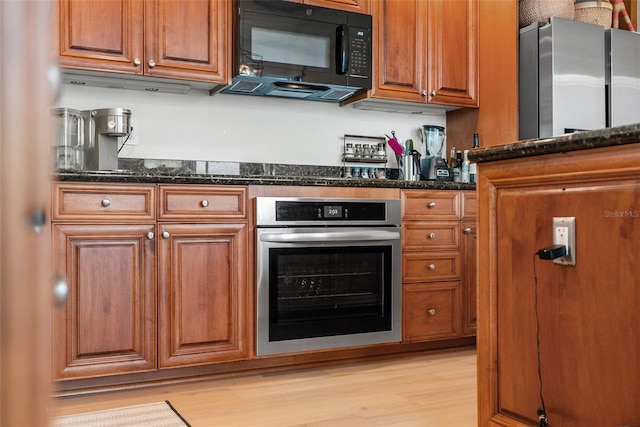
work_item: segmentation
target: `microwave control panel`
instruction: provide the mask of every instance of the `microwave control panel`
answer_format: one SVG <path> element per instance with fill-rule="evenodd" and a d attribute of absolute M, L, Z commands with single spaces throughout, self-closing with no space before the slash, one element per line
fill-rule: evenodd
<path fill-rule="evenodd" d="M 350 27 L 349 32 L 349 75 L 355 77 L 368 77 L 370 74 L 371 65 L 369 63 L 370 52 L 368 52 L 371 38 L 370 30 L 364 28 Z"/>

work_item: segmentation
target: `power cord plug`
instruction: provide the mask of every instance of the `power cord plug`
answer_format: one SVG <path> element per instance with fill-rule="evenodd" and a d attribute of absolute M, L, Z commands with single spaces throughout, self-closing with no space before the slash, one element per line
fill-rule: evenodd
<path fill-rule="evenodd" d="M 540 259 L 545 260 L 553 260 L 567 255 L 567 246 L 563 245 L 556 244 L 556 245 L 549 246 L 538 250 L 536 254 L 538 255 Z"/>
<path fill-rule="evenodd" d="M 544 409 L 541 408 L 537 410 L 537 412 L 539 419 L 539 427 L 547 427 L 549 426 L 547 416 L 546 418 L 546 413 Z"/>

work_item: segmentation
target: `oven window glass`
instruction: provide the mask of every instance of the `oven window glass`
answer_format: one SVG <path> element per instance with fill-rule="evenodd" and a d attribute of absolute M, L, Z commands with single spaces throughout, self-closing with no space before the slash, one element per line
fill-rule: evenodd
<path fill-rule="evenodd" d="M 256 27 L 251 28 L 252 50 L 251 55 L 253 60 L 260 61 L 266 61 L 276 63 L 309 66 L 323 68 L 329 68 L 330 64 L 330 46 L 331 42 L 330 38 L 317 35 L 301 33 L 296 33 Z"/>
<path fill-rule="evenodd" d="M 271 248 L 269 258 L 270 265 L 269 294 L 269 340 L 273 341 L 391 330 L 391 246 L 352 247 L 285 248 Z"/>

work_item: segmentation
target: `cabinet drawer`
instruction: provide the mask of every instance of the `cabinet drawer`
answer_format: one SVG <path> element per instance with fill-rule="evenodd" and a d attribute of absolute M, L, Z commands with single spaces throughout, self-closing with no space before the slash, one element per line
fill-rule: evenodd
<path fill-rule="evenodd" d="M 434 285 L 403 285 L 403 342 L 409 342 L 424 341 L 434 339 L 453 338 L 459 336 L 459 320 L 460 294 L 458 281 Z"/>
<path fill-rule="evenodd" d="M 125 222 L 147 220 L 155 220 L 155 185 L 85 184 L 53 183 L 52 216 L 53 221 L 70 221 L 99 220 L 106 219 Z"/>
<path fill-rule="evenodd" d="M 458 250 L 460 247 L 460 240 L 459 223 L 413 222 L 403 223 L 402 230 L 402 246 L 403 250 Z"/>
<path fill-rule="evenodd" d="M 402 190 L 403 221 L 410 220 L 456 220 L 460 218 L 460 191 L 438 190 L 429 191 L 419 190 Z"/>
<path fill-rule="evenodd" d="M 402 282 L 419 282 L 443 280 L 458 280 L 460 277 L 460 253 L 437 253 L 433 254 L 427 253 L 404 253 L 402 256 Z"/>
<path fill-rule="evenodd" d="M 162 185 L 160 191 L 159 220 L 178 220 L 187 219 L 191 220 L 220 219 L 246 219 L 247 215 L 246 206 L 246 187 L 232 187 L 228 186 L 220 187 L 198 186 Z"/>

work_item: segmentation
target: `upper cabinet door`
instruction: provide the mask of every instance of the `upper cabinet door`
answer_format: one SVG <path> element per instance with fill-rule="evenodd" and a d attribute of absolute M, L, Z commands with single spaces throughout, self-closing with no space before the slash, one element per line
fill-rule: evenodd
<path fill-rule="evenodd" d="M 423 83 L 426 70 L 426 33 L 425 29 L 426 21 L 426 2 L 421 0 L 380 0 L 373 3 L 374 63 L 374 82 L 371 93 L 374 98 L 379 98 L 405 101 L 424 102 L 423 91 Z"/>
<path fill-rule="evenodd" d="M 302 3 L 312 5 L 331 8 L 363 13 L 370 13 L 370 4 L 369 0 L 302 0 Z"/>
<path fill-rule="evenodd" d="M 428 51 L 429 77 L 427 85 L 429 94 L 429 102 L 437 104 L 474 107 L 478 107 L 478 48 L 477 44 L 478 36 L 478 0 L 429 0 L 428 5 Z"/>
<path fill-rule="evenodd" d="M 179 78 L 190 80 L 226 83 L 229 74 L 227 56 L 230 51 L 231 7 L 229 0 L 183 0 L 179 1 L 169 0 L 147 0 L 145 4 L 145 54 L 144 73 L 151 76 Z"/>
<path fill-rule="evenodd" d="M 477 107 L 478 30 L 477 26 L 478 0 L 378 0 L 371 5 L 374 18 L 374 86 L 371 91 L 371 97 L 376 98 L 464 107 Z"/>
<path fill-rule="evenodd" d="M 142 67 L 138 65 L 142 62 L 143 46 L 143 29 L 142 25 L 143 9 L 143 2 L 138 0 L 83 1 L 79 0 L 59 0 L 58 5 L 59 9 L 57 27 L 59 32 L 58 53 L 60 65 L 64 67 L 106 70 L 138 74 L 142 74 Z"/>

